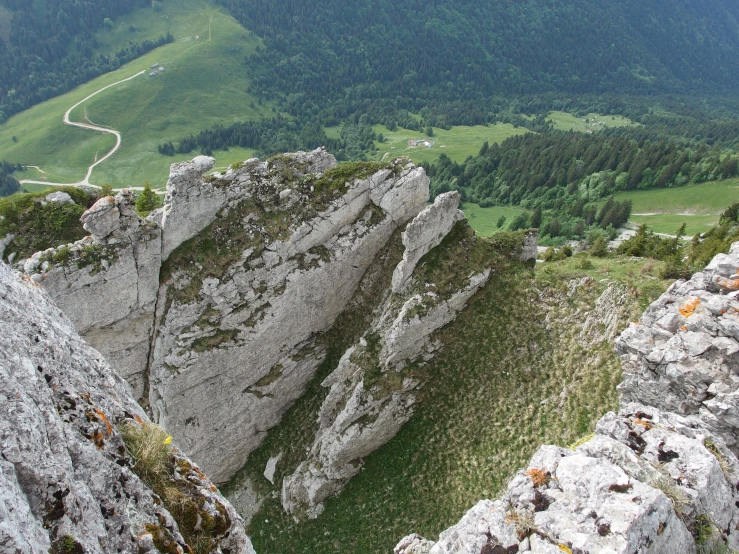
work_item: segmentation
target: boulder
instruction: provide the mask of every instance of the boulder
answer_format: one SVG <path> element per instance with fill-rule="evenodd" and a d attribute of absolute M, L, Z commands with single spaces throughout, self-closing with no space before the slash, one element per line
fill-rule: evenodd
<path fill-rule="evenodd" d="M 45 200 L 48 202 L 75 204 L 74 200 L 71 197 L 68 193 L 59 191 L 57 192 L 50 193 L 45 196 Z"/>

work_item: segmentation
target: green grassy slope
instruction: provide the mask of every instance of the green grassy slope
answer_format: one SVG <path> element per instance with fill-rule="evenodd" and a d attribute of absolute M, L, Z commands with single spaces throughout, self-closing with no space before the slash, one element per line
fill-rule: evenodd
<path fill-rule="evenodd" d="M 617 115 L 606 115 L 590 113 L 582 117 L 578 117 L 569 113 L 558 111 L 553 111 L 548 114 L 546 119 L 552 122 L 556 130 L 568 131 L 570 130 L 582 132 L 595 132 L 602 129 L 610 127 L 621 127 L 638 125 L 627 118 Z"/>
<path fill-rule="evenodd" d="M 519 207 L 513 206 L 495 206 L 487 208 L 483 208 L 476 204 L 468 203 L 463 203 L 460 208 L 464 213 L 468 220 L 470 225 L 479 236 L 488 237 L 500 230 L 504 230 L 509 222 L 517 215 L 525 210 Z M 497 222 L 501 216 L 506 216 L 506 221 L 501 229 L 497 227 Z"/>
<path fill-rule="evenodd" d="M 156 187 L 164 186 L 170 163 L 193 156 L 164 157 L 157 152 L 157 145 L 168 140 L 174 141 L 202 129 L 269 114 L 270 105 L 261 106 L 246 92 L 249 82 L 240 66 L 245 56 L 254 51 L 260 41 L 209 0 L 167 0 L 161 12 L 145 9 L 138 10 L 116 22 L 113 31 L 102 30 L 99 35 L 102 51 L 113 51 L 130 40 L 139 41 L 172 32 L 176 42 L 157 49 L 111 73 L 101 76 L 69 93 L 46 102 L 15 116 L 0 127 L 0 159 L 10 159 L 28 165 L 39 165 L 44 173 L 29 169 L 18 178 L 75 183 L 83 177 L 88 166 L 112 147 L 115 139 L 110 135 L 69 127 L 62 124 L 62 115 L 69 107 L 102 87 L 128 77 L 159 62 L 167 70 L 155 77 L 142 76 L 101 93 L 74 111 L 70 119 L 114 128 L 123 134 L 122 147 L 112 158 L 96 168 L 91 180 L 95 184 L 110 183 L 115 187 L 140 186 L 147 179 Z M 251 157 L 251 150 L 233 149 L 228 152 L 216 152 L 219 165 Z M 132 33 L 129 29 L 132 24 L 137 30 Z"/>
<path fill-rule="evenodd" d="M 316 519 L 297 524 L 280 508 L 278 491 L 282 477 L 290 473 L 304 453 L 305 439 L 315 427 L 315 413 L 325 392 L 318 385 L 328 367 L 323 369 L 310 393 L 302 398 L 250 459 L 244 473 L 267 498 L 248 528 L 257 552 L 323 554 L 339 552 L 386 553 L 407 533 L 418 532 L 433 539 L 481 498 L 494 497 L 514 471 L 523 465 L 541 443 L 567 444 L 592 431 L 593 422 L 616 404 L 620 365 L 608 341 L 583 347 L 578 341 L 579 327 L 569 315 L 589 312 L 608 281 L 615 280 L 638 291 L 639 297 L 627 293 L 622 315 L 622 326 L 639 315 L 645 304 L 664 289 L 664 282 L 639 274 L 644 262 L 618 259 L 595 260 L 591 270 L 576 270 L 577 260 L 571 260 L 549 264 L 533 276 L 529 270 L 499 268 L 484 291 L 474 297 L 466 311 L 439 335 L 446 347 L 431 365 L 432 379 L 423 388 L 414 416 L 395 438 L 368 457 L 362 471 L 339 496 L 325 502 L 325 511 Z M 284 454 L 278 468 L 275 488 L 261 476 L 268 457 Z M 567 281 L 586 275 L 593 277 L 591 284 L 568 296 Z M 551 329 L 530 322 L 544 320 L 549 314 Z M 333 351 L 329 357 L 335 365 L 341 353 Z"/>

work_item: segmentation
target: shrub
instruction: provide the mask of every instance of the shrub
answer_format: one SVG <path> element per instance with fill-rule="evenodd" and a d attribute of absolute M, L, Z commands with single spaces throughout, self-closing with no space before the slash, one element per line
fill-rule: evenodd
<path fill-rule="evenodd" d="M 556 253 L 553 247 L 549 247 L 542 255 L 542 259 L 547 262 L 553 261 L 556 257 Z"/>
<path fill-rule="evenodd" d="M 597 257 L 606 257 L 608 254 L 608 250 L 607 243 L 605 239 L 601 234 L 595 238 L 590 248 L 590 253 Z"/>
<path fill-rule="evenodd" d="M 144 189 L 138 197 L 136 201 L 136 211 L 141 217 L 145 217 L 155 209 L 162 205 L 162 200 L 151 188 L 150 184 L 147 180 L 144 185 Z"/>

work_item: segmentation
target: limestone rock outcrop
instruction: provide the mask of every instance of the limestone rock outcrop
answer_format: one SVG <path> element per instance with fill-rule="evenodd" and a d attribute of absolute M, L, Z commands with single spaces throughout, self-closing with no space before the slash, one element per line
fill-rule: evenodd
<path fill-rule="evenodd" d="M 219 483 L 231 476 L 306 387 L 325 354 L 316 340 L 345 308 L 363 275 L 392 234 L 423 210 L 428 196 L 428 177 L 406 159 L 387 163 L 350 163 L 339 166 L 325 149 L 277 156 L 265 162 L 254 159 L 234 165 L 223 174 L 203 175 L 214 166 L 214 159 L 202 156 L 172 166 L 164 206 L 144 220 L 136 215 L 132 192 L 101 199 L 81 217 L 90 236 L 79 242 L 36 254 L 22 268 L 46 289 L 74 323 L 79 333 L 108 359 L 134 387 L 134 394 Z"/>
<path fill-rule="evenodd" d="M 455 224 L 463 217 L 458 209 L 459 196 L 456 192 L 442 195 L 415 217 L 403 233 L 404 256 L 393 273 L 392 290 L 373 326 L 358 343 L 346 352 L 336 368 L 321 385 L 330 389 L 318 416 L 318 431 L 307 458 L 282 484 L 282 505 L 287 512 L 315 517 L 322 509 L 321 501 L 341 490 L 348 481 L 360 471 L 365 457 L 390 440 L 412 416 L 417 392 L 424 380 L 419 369 L 441 346 L 433 337 L 434 332 L 452 321 L 467 302 L 488 280 L 492 268 L 483 266 L 461 281 L 460 289 L 435 292 L 436 284 L 413 277 L 413 270 L 424 255 L 440 244 Z"/>
<path fill-rule="evenodd" d="M 32 279 L 14 272 L 0 262 L 0 452 L 0 551 L 33 553 L 64 552 L 154 554 L 166 547 L 166 552 L 189 552 L 185 528 L 178 525 L 178 515 L 167 510 L 161 498 L 132 471 L 135 461 L 128 452 L 120 431 L 125 425 L 142 428 L 151 424 L 132 396 L 128 384 L 112 370 L 106 361 L 77 335 L 71 322 Z M 199 506 L 202 521 L 217 522 L 210 537 L 211 552 L 254 554 L 240 517 L 206 477 L 183 453 L 172 447 L 167 480 L 191 506 Z"/>
<path fill-rule="evenodd" d="M 737 291 L 739 287 L 739 243 L 734 244 L 729 254 L 717 256 L 706 269 L 686 281 L 679 281 L 647 309 L 639 323 L 632 324 L 615 342 L 624 370 L 619 413 L 607 413 L 599 422 L 593 437 L 572 449 L 544 446 L 535 454 L 526 470 L 518 472 L 498 501 L 483 500 L 470 510 L 458 524 L 443 532 L 436 544 L 411 534 L 396 545 L 395 554 L 471 554 L 515 552 L 643 553 L 686 554 L 701 551 L 736 551 L 739 547 L 739 461 L 737 457 L 737 357 L 739 347 Z"/>
<path fill-rule="evenodd" d="M 416 264 L 426 253 L 439 244 L 448 233 L 456 222 L 464 218 L 464 214 L 457 209 L 460 198 L 459 193 L 455 191 L 440 195 L 435 199 L 434 204 L 423 211 L 409 224 L 403 235 L 403 243 L 406 248 L 402 262 L 398 265 L 393 275 L 392 288 L 394 293 L 402 292 L 408 281 Z"/>
<path fill-rule="evenodd" d="M 106 358 L 133 387 L 135 399 L 145 397 L 148 378 L 146 369 L 153 329 L 161 263 L 161 228 L 140 218 L 135 211 L 135 198 L 132 192 L 124 191 L 113 197 L 100 198 L 82 217 L 83 226 L 92 235 L 74 243 L 37 253 L 25 261 L 23 269 L 33 280 L 42 284 L 69 319 L 74 322 L 77 332 Z"/>
<path fill-rule="evenodd" d="M 315 338 L 329 329 L 355 293 L 357 285 L 393 232 L 423 209 L 428 195 L 428 180 L 423 170 L 403 161 L 387 167 L 358 164 L 327 169 L 322 175 L 312 172 L 329 164 L 325 151 L 278 157 L 266 162 L 250 161 L 212 179 L 229 201 L 208 228 L 168 256 L 158 303 L 158 322 L 149 370 L 151 405 L 158 420 L 168 428 L 217 481 L 225 480 L 240 468 L 249 453 L 259 445 L 269 429 L 278 423 L 285 410 L 302 394 L 325 355 Z M 169 216 L 165 216 L 163 234 L 168 235 Z"/>
<path fill-rule="evenodd" d="M 621 357 L 623 368 L 623 382 L 619 387 L 624 401 L 653 405 L 684 416 L 721 437 L 735 453 L 739 452 L 739 333 L 739 243 L 735 243 L 728 255 L 718 255 L 704 270 L 685 282 L 678 281 L 656 302 L 649 307 L 639 323 L 631 325 L 616 342 L 616 348 Z"/>

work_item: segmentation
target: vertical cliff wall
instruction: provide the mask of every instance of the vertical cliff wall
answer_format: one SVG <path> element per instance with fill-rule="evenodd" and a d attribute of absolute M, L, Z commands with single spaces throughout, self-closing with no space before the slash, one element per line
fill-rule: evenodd
<path fill-rule="evenodd" d="M 203 177 L 215 162 L 204 156 L 171 167 L 164 207 L 143 220 L 135 214 L 133 194 L 125 193 L 98 201 L 82 218 L 90 237 L 76 243 L 38 253 L 23 263 L 23 269 L 52 295 L 87 340 L 100 350 L 132 384 L 136 396 L 191 454 L 220 482 L 232 475 L 286 410 L 302 393 L 325 354 L 315 338 L 329 329 L 354 295 L 358 283 L 393 233 L 422 211 L 428 197 L 428 177 L 406 159 L 388 163 L 350 163 L 337 166 L 335 159 L 322 148 L 312 152 L 283 155 L 264 162 L 254 159 L 234 166 L 224 173 Z"/>

